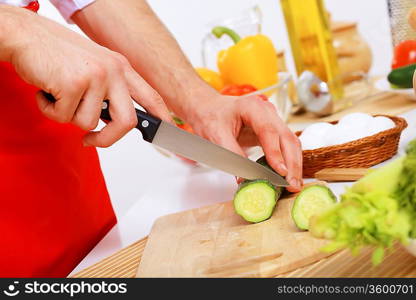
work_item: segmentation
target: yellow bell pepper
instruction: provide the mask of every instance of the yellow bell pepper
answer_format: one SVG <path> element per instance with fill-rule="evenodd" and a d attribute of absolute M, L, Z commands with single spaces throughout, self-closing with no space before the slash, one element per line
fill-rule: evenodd
<path fill-rule="evenodd" d="M 206 68 L 195 68 L 195 70 L 202 79 L 212 87 L 218 91 L 222 90 L 223 89 L 225 85 L 223 80 L 220 75 L 216 72 Z"/>
<path fill-rule="evenodd" d="M 217 62 L 220 73 L 226 84 L 238 84 L 236 85 L 248 84 L 252 85 L 259 90 L 270 86 L 278 82 L 278 62 L 277 53 L 270 39 L 264 35 L 259 34 L 241 39 L 239 35 L 234 31 L 226 27 L 218 26 L 211 31 L 218 39 L 225 34 L 233 40 L 235 44 L 229 48 L 218 53 Z"/>

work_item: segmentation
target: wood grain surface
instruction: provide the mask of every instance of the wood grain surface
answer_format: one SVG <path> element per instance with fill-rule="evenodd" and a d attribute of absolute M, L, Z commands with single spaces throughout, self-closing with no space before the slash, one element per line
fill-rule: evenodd
<path fill-rule="evenodd" d="M 291 211 L 296 194 L 288 194 L 278 200 L 276 208 L 271 218 L 263 222 L 255 224 L 248 223 L 235 213 L 232 201 L 182 212 L 161 217 L 155 222 L 150 234 L 138 271 L 138 277 L 269 277 L 296 269 L 324 258 L 329 255 L 318 250 L 327 242 L 313 237 L 307 232 L 297 229 L 291 217 Z"/>
<path fill-rule="evenodd" d="M 388 253 L 382 264 L 377 267 L 371 266 L 371 249 L 366 249 L 358 256 L 352 256 L 348 250 L 342 251 L 319 261 L 293 271 L 282 274 L 276 277 L 307 277 L 311 278 L 330 277 L 348 277 L 352 278 L 357 277 L 391 277 L 395 278 L 410 277 L 416 277 L 416 258 L 408 253 L 403 247 L 396 245 Z M 147 240 L 147 237 L 139 241 L 94 265 L 74 275 L 73 278 L 135 278 Z"/>
<path fill-rule="evenodd" d="M 365 176 L 370 170 L 366 168 L 326 168 L 328 169 L 323 169 L 315 173 L 314 177 L 318 180 L 329 182 L 345 182 L 356 181 Z"/>

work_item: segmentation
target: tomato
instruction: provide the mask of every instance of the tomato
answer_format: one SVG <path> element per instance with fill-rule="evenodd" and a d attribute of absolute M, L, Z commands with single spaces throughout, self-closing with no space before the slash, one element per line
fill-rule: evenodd
<path fill-rule="evenodd" d="M 242 95 L 244 95 L 257 91 L 257 89 L 251 85 L 245 84 L 246 85 L 241 85 L 239 86 L 241 90 Z"/>
<path fill-rule="evenodd" d="M 28 9 L 34 12 L 37 12 L 39 9 L 39 2 L 37 1 L 33 1 L 31 2 L 25 7 L 24 8 Z"/>
<path fill-rule="evenodd" d="M 397 45 L 394 50 L 394 56 L 392 64 L 392 69 L 394 69 L 402 67 L 411 64 L 416 63 L 416 40 L 405 40 Z"/>
<path fill-rule="evenodd" d="M 239 96 L 243 95 L 241 90 L 239 86 L 237 85 L 227 85 L 219 92 L 224 95 L 235 96 Z"/>
<path fill-rule="evenodd" d="M 258 90 L 254 86 L 247 84 L 243 84 L 245 85 L 228 85 L 221 90 L 221 94 L 225 95 L 234 96 L 240 96 L 252 93 Z M 257 96 L 262 99 L 264 101 L 268 101 L 267 95 L 261 94 Z"/>
<path fill-rule="evenodd" d="M 242 85 L 238 85 L 232 84 L 233 85 L 228 85 L 223 88 L 220 92 L 224 95 L 236 96 L 240 96 L 244 95 L 257 91 L 257 90 L 254 86 L 247 84 Z"/>

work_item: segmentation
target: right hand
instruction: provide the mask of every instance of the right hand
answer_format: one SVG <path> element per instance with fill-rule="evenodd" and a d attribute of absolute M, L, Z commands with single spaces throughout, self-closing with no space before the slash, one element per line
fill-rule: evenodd
<path fill-rule="evenodd" d="M 265 101 L 258 96 L 242 97 L 226 96 L 213 92 L 204 96 L 207 98 L 200 98 L 199 105 L 189 106 L 191 109 L 187 115 L 187 120 L 197 134 L 242 156 L 246 156 L 243 148 L 260 145 L 264 151 L 267 161 L 272 168 L 281 175 L 285 177 L 290 185 L 286 188 L 291 192 L 299 192 L 303 186 L 302 177 L 302 151 L 299 139 L 290 130 L 279 116 L 273 104 Z"/>
<path fill-rule="evenodd" d="M 110 111 L 112 119 L 100 132 L 90 132 L 84 137 L 84 145 L 102 147 L 108 147 L 118 140 L 138 124 L 132 99 L 142 106 L 151 114 L 169 122 L 170 118 L 168 110 L 158 93 L 149 86 L 144 80 L 131 66 L 125 57 L 84 38 L 54 22 L 28 12 L 21 26 L 24 34 L 19 34 L 20 39 L 13 50 L 10 61 L 14 66 L 18 74 L 26 81 L 53 95 L 56 99 L 56 103 L 49 102 L 40 91 L 37 96 L 38 105 L 43 114 L 49 118 L 62 123 L 71 122 L 83 129 L 89 131 L 94 129 L 98 126 L 103 99 L 110 99 Z"/>

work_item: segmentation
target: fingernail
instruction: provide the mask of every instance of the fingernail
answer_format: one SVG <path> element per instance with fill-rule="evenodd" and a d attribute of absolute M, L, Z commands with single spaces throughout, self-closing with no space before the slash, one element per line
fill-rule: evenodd
<path fill-rule="evenodd" d="M 293 178 L 289 180 L 289 184 L 293 187 L 297 189 L 300 189 L 301 187 L 299 180 L 298 180 L 294 178 Z"/>

